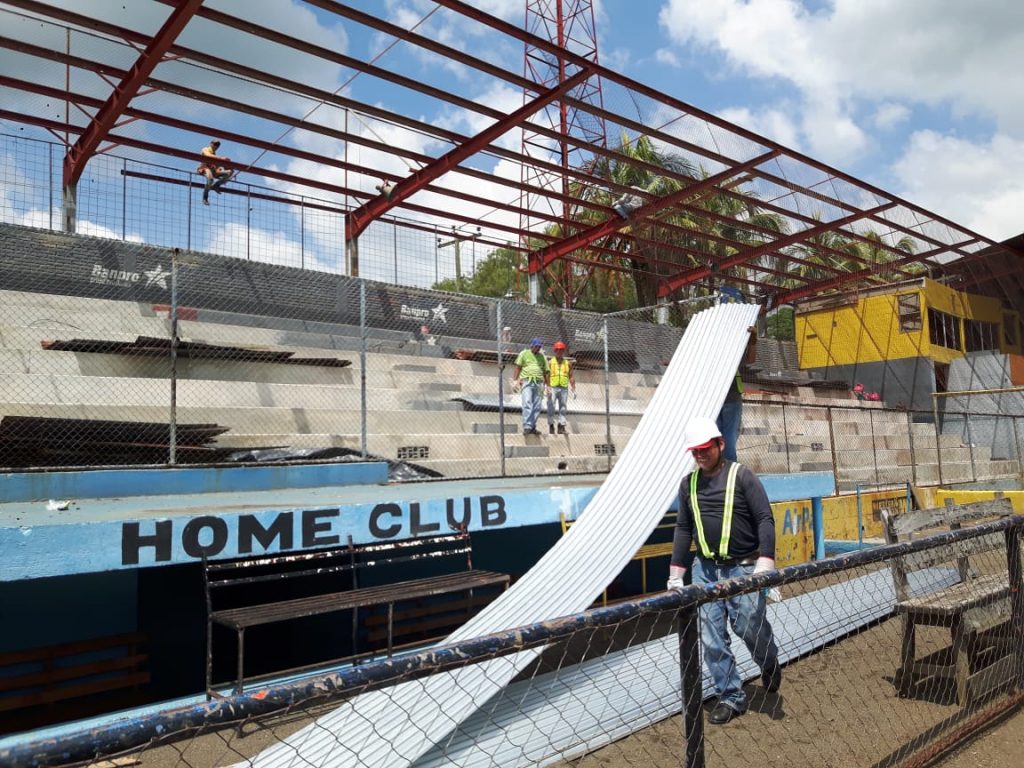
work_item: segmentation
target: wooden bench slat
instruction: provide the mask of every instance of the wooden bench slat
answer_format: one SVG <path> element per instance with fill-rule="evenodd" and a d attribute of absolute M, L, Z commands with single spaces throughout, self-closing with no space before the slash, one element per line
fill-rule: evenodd
<path fill-rule="evenodd" d="M 400 612 L 396 610 L 394 617 L 394 627 L 396 637 L 406 623 L 419 623 L 440 613 L 464 615 L 465 610 L 484 606 L 492 601 L 493 597 L 489 595 L 477 595 L 470 597 L 447 603 L 440 607 L 433 605 L 420 605 L 416 607 L 405 607 Z M 380 631 L 383 638 L 388 618 L 384 612 L 367 612 L 366 616 L 361 616 L 360 623 L 370 634 L 373 640 L 373 632 Z"/>
<path fill-rule="evenodd" d="M 508 583 L 509 575 L 485 571 L 468 571 L 461 573 L 420 579 L 290 600 L 216 611 L 211 614 L 212 620 L 220 624 L 238 629 L 291 619 L 380 604 Z"/>
<path fill-rule="evenodd" d="M 142 671 L 98 680 L 71 686 L 66 686 L 20 695 L 0 697 L 0 710 L 11 710 L 51 703 L 68 699 L 84 697 L 98 693 L 136 686 L 148 683 L 151 675 L 146 671 Z"/>
<path fill-rule="evenodd" d="M 41 686 L 52 685 L 70 680 L 87 678 L 93 676 L 128 669 L 134 669 L 146 663 L 148 654 L 136 654 L 129 656 L 121 656 L 79 665 L 56 666 L 45 670 L 10 676 L 0 676 L 0 692 Z"/>
<path fill-rule="evenodd" d="M 893 531 L 900 536 L 924 529 L 945 527 L 966 521 L 974 521 L 989 517 L 996 517 L 1013 515 L 1012 502 L 1005 497 L 988 501 L 980 501 L 958 506 L 912 511 L 896 516 L 893 521 Z"/>
<path fill-rule="evenodd" d="M 914 598 L 897 603 L 897 611 L 930 615 L 952 615 L 1008 595 L 1009 591 L 1006 574 L 991 574 L 969 580 L 921 597 Z"/>
<path fill-rule="evenodd" d="M 903 557 L 903 568 L 908 572 L 919 570 L 950 562 L 957 559 L 988 552 L 997 553 L 1005 552 L 1005 541 L 1001 533 L 995 533 L 909 554 Z"/>
<path fill-rule="evenodd" d="M 124 633 L 117 635 L 112 635 L 71 643 L 66 643 L 16 651 L 0 653 L 0 667 L 58 658 L 69 657 L 91 653 L 97 651 L 120 647 L 132 647 L 144 644 L 146 636 L 142 633 Z"/>

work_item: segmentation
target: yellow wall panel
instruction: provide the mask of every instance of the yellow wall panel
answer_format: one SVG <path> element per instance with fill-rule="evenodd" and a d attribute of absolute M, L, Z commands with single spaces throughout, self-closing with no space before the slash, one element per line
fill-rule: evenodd
<path fill-rule="evenodd" d="M 952 491 L 940 488 L 935 490 L 934 497 L 934 504 L 935 508 L 944 506 L 947 499 L 952 499 L 955 504 L 962 504 L 991 500 L 996 497 L 996 491 L 977 490 L 969 491 Z M 1024 514 L 1024 491 L 1002 491 L 1003 496 L 1010 499 L 1015 514 Z"/>
<path fill-rule="evenodd" d="M 1019 352 L 1021 344 L 1007 345 L 1002 330 L 1003 320 L 1010 318 L 1017 323 L 1016 316 L 1005 310 L 998 299 L 963 293 L 929 279 L 923 279 L 921 288 L 848 300 L 842 305 L 808 310 L 797 315 L 795 328 L 800 368 L 814 368 L 901 359 L 925 356 L 943 364 L 964 356 L 962 351 L 930 344 L 928 308 L 961 318 L 961 340 L 964 332 L 962 318 L 998 324 L 1000 333 L 1000 347 L 1003 352 Z M 918 294 L 921 314 L 921 330 L 900 331 L 898 297 Z"/>
<path fill-rule="evenodd" d="M 848 305 L 800 313 L 796 319 L 796 333 L 800 368 L 812 368 L 917 357 L 927 353 L 922 351 L 926 346 L 924 329 L 907 332 L 900 332 L 897 310 L 897 295 L 882 295 L 862 298 Z"/>
<path fill-rule="evenodd" d="M 772 508 L 776 529 L 776 565 L 779 567 L 811 561 L 813 553 L 813 519 L 810 499 L 773 503 Z"/>
<path fill-rule="evenodd" d="M 823 498 L 823 514 L 824 534 L 826 539 L 858 541 L 857 524 L 857 497 L 853 495 Z M 882 538 L 883 534 L 880 519 L 875 519 L 872 509 L 873 501 L 888 499 L 905 499 L 906 495 L 905 491 L 891 491 L 879 491 L 861 494 L 862 520 L 864 528 L 863 538 Z"/>

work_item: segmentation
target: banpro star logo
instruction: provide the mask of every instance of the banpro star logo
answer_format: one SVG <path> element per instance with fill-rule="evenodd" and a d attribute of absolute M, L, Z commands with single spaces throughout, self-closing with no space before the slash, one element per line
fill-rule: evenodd
<path fill-rule="evenodd" d="M 447 319 L 446 315 L 450 308 L 444 306 L 441 302 L 436 307 L 428 308 L 421 308 L 408 305 L 403 303 L 400 307 L 400 316 L 404 319 L 412 320 L 423 323 L 427 322 L 447 324 Z"/>
<path fill-rule="evenodd" d="M 447 323 L 446 315 L 449 309 L 439 302 L 438 306 L 431 309 L 432 319 L 433 321 L 437 321 L 443 323 Z"/>
<path fill-rule="evenodd" d="M 136 285 L 144 280 L 143 286 L 147 288 L 156 286 L 166 291 L 168 287 L 167 280 L 171 273 L 159 264 L 152 269 L 144 272 L 106 268 L 100 264 L 94 264 L 89 277 L 89 282 L 98 284 L 123 287 Z"/>
<path fill-rule="evenodd" d="M 167 290 L 167 279 L 171 273 L 163 269 L 162 265 L 158 264 L 154 269 L 144 272 L 146 279 L 145 287 L 150 287 L 157 284 L 162 289 Z"/>

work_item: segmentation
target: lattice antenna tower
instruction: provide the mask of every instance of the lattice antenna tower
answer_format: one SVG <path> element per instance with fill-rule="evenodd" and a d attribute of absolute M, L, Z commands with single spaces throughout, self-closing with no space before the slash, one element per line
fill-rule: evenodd
<path fill-rule="evenodd" d="M 525 0 L 525 29 L 529 33 L 598 64 L 598 44 L 592 0 Z M 565 172 L 558 174 L 523 162 L 520 179 L 529 187 L 549 190 L 563 199 L 524 189 L 519 202 L 524 210 L 554 215 L 564 222 L 562 236 L 569 236 L 568 223 L 574 219 L 572 206 L 567 200 L 569 193 L 569 176 Z M 606 146 L 606 127 L 603 119 L 561 99 L 533 117 L 533 122 L 566 137 L 572 137 L 592 145 Z M 522 153 L 527 157 L 558 165 L 565 170 L 590 164 L 593 156 L 576 142 L 554 141 L 526 127 L 522 132 Z M 555 87 L 567 78 L 565 62 L 526 41 L 524 53 L 524 76 L 544 88 Z M 568 260 L 550 265 L 551 276 L 560 278 L 549 282 L 550 290 L 558 293 L 559 303 L 566 307 L 575 306 L 577 293 L 594 267 L 578 272 Z M 570 92 L 571 98 L 580 103 L 603 107 L 600 77 L 594 76 Z M 529 242 L 529 232 L 546 224 L 542 220 L 523 213 L 520 221 L 521 245 L 529 251 L 537 247 Z M 524 91 L 524 101 L 534 96 Z"/>

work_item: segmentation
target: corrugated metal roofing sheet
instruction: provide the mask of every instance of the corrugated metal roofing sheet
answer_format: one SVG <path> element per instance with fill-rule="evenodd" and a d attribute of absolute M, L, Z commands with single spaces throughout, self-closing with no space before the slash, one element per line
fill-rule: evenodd
<path fill-rule="evenodd" d="M 586 610 L 643 544 L 675 496 L 681 479 L 693 463 L 683 446 L 683 427 L 692 416 L 716 417 L 745 350 L 749 328 L 756 322 L 758 306 L 746 304 L 721 304 L 696 314 L 683 336 L 655 394 L 620 459 L 577 522 L 528 573 L 501 597 L 444 641 L 449 643 Z M 446 738 L 464 720 L 484 705 L 540 652 L 532 650 L 360 696 L 265 751 L 248 764 L 264 768 L 292 766 L 403 766 L 411 763 Z"/>
<path fill-rule="evenodd" d="M 580 756 L 681 711 L 678 636 L 670 635 L 513 684 L 464 721 L 446 743 L 437 746 L 415 763 L 418 768 L 438 766 L 530 766 L 545 765 Z M 768 613 L 784 664 L 798 658 L 892 613 L 895 599 L 892 575 L 885 569 L 768 605 Z M 916 594 L 925 594 L 955 584 L 959 577 L 954 569 L 933 569 L 912 574 L 911 590 Z M 732 643 L 741 678 L 751 679 L 760 673 L 743 642 Z M 706 698 L 714 695 L 710 677 L 703 667 L 703 689 Z"/>

